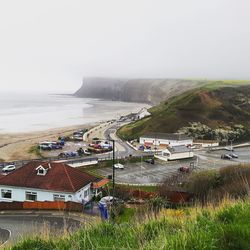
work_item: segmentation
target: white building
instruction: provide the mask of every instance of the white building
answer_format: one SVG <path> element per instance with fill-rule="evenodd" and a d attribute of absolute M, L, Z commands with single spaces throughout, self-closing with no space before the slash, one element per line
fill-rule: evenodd
<path fill-rule="evenodd" d="M 193 158 L 194 156 L 193 151 L 189 148 L 185 146 L 182 145 L 182 146 L 169 147 L 162 151 L 162 155 L 158 156 L 159 155 L 154 156 L 162 160 L 166 161 L 171 160 L 175 160 L 184 159 Z"/>
<path fill-rule="evenodd" d="M 184 134 L 172 133 L 173 134 L 165 133 L 151 133 L 140 137 L 140 143 L 141 145 L 150 146 L 158 146 L 171 147 L 183 145 L 187 146 L 191 146 L 193 144 L 193 140 L 194 139 L 190 138 Z"/>
<path fill-rule="evenodd" d="M 214 140 L 196 140 L 192 143 L 196 146 L 199 147 L 208 148 L 217 147 L 219 146 L 219 142 Z"/>
<path fill-rule="evenodd" d="M 88 202 L 92 196 L 92 192 L 91 188 L 93 183 L 99 182 L 98 178 L 62 163 L 52 163 L 37 161 L 33 161 L 7 175 L 0 178 L 0 201 L 10 202 L 13 201 L 66 201 L 71 201 L 81 203 Z"/>
<path fill-rule="evenodd" d="M 142 108 L 138 113 L 138 119 L 142 119 L 151 115 L 147 110 L 146 108 Z"/>

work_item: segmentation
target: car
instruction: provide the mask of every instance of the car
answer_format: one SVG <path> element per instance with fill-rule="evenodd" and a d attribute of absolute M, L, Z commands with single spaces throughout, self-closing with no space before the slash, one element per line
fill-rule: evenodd
<path fill-rule="evenodd" d="M 56 142 L 52 142 L 51 145 L 51 149 L 55 149 L 54 150 L 58 149 L 62 149 L 63 147 L 63 146 L 59 144 L 61 143 Z"/>
<path fill-rule="evenodd" d="M 16 166 L 14 165 L 9 165 L 5 166 L 2 170 L 4 172 L 10 172 L 15 170 L 16 168 Z"/>
<path fill-rule="evenodd" d="M 183 166 L 179 168 L 178 171 L 184 173 L 189 173 L 190 172 L 190 168 L 187 166 Z"/>
<path fill-rule="evenodd" d="M 90 153 L 87 149 L 84 149 L 83 152 L 85 155 L 91 155 L 91 151 Z"/>
<path fill-rule="evenodd" d="M 101 204 L 106 204 L 104 205 L 110 204 L 114 203 L 112 202 L 114 201 L 118 203 L 124 203 L 124 201 L 118 198 L 111 196 L 105 196 L 104 198 L 103 196 L 99 202 Z"/>
<path fill-rule="evenodd" d="M 44 143 L 40 143 L 38 147 L 39 149 L 44 150 L 51 150 L 52 148 L 51 144 Z"/>
<path fill-rule="evenodd" d="M 141 147 L 140 145 L 138 149 L 143 151 L 145 148 L 142 144 Z"/>
<path fill-rule="evenodd" d="M 231 156 L 233 158 L 238 158 L 238 155 L 234 153 L 230 153 L 229 156 Z"/>
<path fill-rule="evenodd" d="M 114 165 L 114 168 L 119 169 L 124 169 L 124 165 L 120 163 L 118 163 Z"/>
<path fill-rule="evenodd" d="M 148 158 L 150 159 L 146 159 L 145 162 L 150 164 L 154 164 L 155 163 L 154 158 Z"/>
<path fill-rule="evenodd" d="M 222 154 L 221 156 L 221 160 L 222 159 L 232 160 L 233 157 L 228 154 Z"/>

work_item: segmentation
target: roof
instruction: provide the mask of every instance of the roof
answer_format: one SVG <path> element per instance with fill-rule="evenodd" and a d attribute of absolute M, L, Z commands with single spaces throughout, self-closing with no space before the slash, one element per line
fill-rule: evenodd
<path fill-rule="evenodd" d="M 14 171 L 2 178 L 0 178 L 0 185 L 38 189 L 65 192 L 71 192 L 73 193 L 79 190 L 83 187 L 97 180 L 97 177 L 91 175 L 69 166 L 63 163 L 51 163 L 39 161 L 33 161 Z M 46 175 L 37 175 L 37 171 L 36 168 L 40 166 L 48 170 Z"/>
<path fill-rule="evenodd" d="M 105 186 L 108 182 L 109 183 L 110 180 L 108 179 L 101 179 L 101 180 L 94 182 L 92 188 L 95 189 Z"/>
<path fill-rule="evenodd" d="M 171 154 L 178 153 L 188 152 L 192 151 L 187 147 L 182 145 L 180 146 L 168 147 L 167 149 Z"/>
<path fill-rule="evenodd" d="M 185 140 L 193 139 L 184 134 L 174 133 L 149 133 L 140 137 L 147 138 L 161 139 L 172 140 L 178 140 L 176 141 Z"/>

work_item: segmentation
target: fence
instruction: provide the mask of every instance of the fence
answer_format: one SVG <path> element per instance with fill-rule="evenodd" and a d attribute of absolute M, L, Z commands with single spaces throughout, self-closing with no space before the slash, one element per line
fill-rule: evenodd
<path fill-rule="evenodd" d="M 82 204 L 73 202 L 68 202 L 58 201 L 52 202 L 54 201 L 34 202 L 28 202 L 24 201 L 26 202 L 0 202 L 0 210 L 50 210 L 69 211 L 73 211 L 80 212 L 84 209 L 83 208 Z"/>

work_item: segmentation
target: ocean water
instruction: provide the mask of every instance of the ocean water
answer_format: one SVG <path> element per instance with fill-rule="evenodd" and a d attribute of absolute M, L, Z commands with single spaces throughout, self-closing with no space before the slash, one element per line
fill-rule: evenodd
<path fill-rule="evenodd" d="M 120 102 L 106 101 L 95 99 L 77 98 L 72 96 L 66 95 L 33 94 L 12 94 L 0 94 L 0 133 L 15 133 L 26 132 L 41 131 L 49 129 L 77 125 L 82 125 L 95 122 L 117 118 L 122 115 L 138 111 L 143 107 L 147 107 L 147 105 L 143 104 Z"/>

